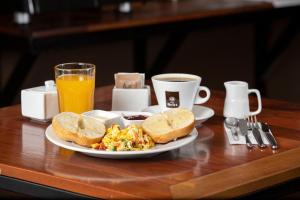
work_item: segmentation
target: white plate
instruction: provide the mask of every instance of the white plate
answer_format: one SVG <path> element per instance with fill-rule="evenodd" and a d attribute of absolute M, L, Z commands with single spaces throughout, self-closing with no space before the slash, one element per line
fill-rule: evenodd
<path fill-rule="evenodd" d="M 203 106 L 198 105 L 194 105 L 192 109 L 192 111 L 195 116 L 196 123 L 196 127 L 201 126 L 202 123 L 213 116 L 214 116 L 214 110 L 210 108 Z M 145 112 L 155 113 L 159 113 L 160 111 L 159 105 L 153 105 L 155 106 L 151 106 L 143 110 Z"/>
<path fill-rule="evenodd" d="M 52 125 L 49 125 L 47 128 L 45 133 L 48 140 L 54 144 L 63 148 L 83 153 L 88 155 L 91 156 L 103 158 L 124 159 L 133 158 L 150 157 L 158 154 L 164 152 L 176 149 L 181 147 L 193 141 L 197 138 L 198 134 L 197 130 L 195 129 L 188 135 L 175 141 L 170 142 L 166 144 L 157 144 L 152 148 L 148 150 L 142 151 L 111 151 L 97 150 L 85 147 L 75 144 L 74 143 L 65 141 L 56 136 L 52 128 Z"/>

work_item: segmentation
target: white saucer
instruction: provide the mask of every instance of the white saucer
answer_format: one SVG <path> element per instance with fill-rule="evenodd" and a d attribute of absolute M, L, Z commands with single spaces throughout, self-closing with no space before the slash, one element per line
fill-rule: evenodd
<path fill-rule="evenodd" d="M 196 127 L 200 126 L 200 125 L 208 119 L 212 117 L 214 114 L 214 110 L 210 108 L 203 106 L 198 105 L 194 105 L 192 109 L 192 111 L 195 116 L 196 123 Z M 159 105 L 155 105 L 144 109 L 143 111 L 146 112 L 155 113 L 159 113 L 160 111 Z"/>

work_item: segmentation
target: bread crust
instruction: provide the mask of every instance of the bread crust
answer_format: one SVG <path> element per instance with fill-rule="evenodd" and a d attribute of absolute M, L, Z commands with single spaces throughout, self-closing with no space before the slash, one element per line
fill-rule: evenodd
<path fill-rule="evenodd" d="M 163 132 L 156 132 L 147 125 L 144 125 L 143 123 L 142 127 L 145 133 L 149 135 L 155 142 L 156 143 L 166 143 L 175 139 L 183 137 L 191 133 L 195 126 L 195 120 L 194 116 L 191 111 L 186 111 L 188 110 L 184 111 L 190 112 L 190 116 L 193 116 L 193 120 L 191 120 L 191 123 L 186 126 L 179 128 L 174 129 L 170 128 L 170 131 Z M 179 113 L 175 113 L 178 111 L 174 110 L 175 115 L 178 114 L 178 115 L 183 114 L 179 112 L 183 110 L 184 109 L 175 108 L 178 109 Z M 167 116 L 163 114 L 165 113 L 161 113 L 154 115 L 151 117 L 156 117 L 160 115 Z M 165 120 L 168 120 L 166 117 Z"/>
<path fill-rule="evenodd" d="M 178 129 L 176 129 L 162 135 L 157 135 L 151 131 L 146 128 L 143 127 L 143 131 L 144 130 L 146 134 L 150 135 L 151 137 L 155 142 L 156 143 L 168 143 L 168 142 L 185 136 L 192 132 L 192 129 L 193 131 L 195 125 L 195 121 L 194 120 L 191 124 L 185 127 Z"/>
<path fill-rule="evenodd" d="M 57 136 L 63 140 L 68 141 L 70 141 L 82 146 L 90 147 L 92 143 L 93 144 L 101 141 L 103 136 L 104 136 L 104 134 L 103 132 L 102 137 L 99 133 L 99 138 L 90 138 L 76 132 L 72 132 L 64 128 L 58 121 L 56 117 L 54 117 L 52 121 L 52 127 Z M 80 118 L 80 115 L 79 116 Z"/>

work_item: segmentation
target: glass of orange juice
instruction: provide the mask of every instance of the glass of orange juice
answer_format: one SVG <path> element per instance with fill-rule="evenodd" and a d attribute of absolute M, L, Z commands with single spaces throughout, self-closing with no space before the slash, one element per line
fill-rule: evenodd
<path fill-rule="evenodd" d="M 86 63 L 66 63 L 60 64 L 55 66 L 55 75 L 59 101 L 59 106 L 60 112 L 71 112 L 80 113 L 88 111 L 93 110 L 94 106 L 94 100 L 95 78 L 95 65 Z"/>

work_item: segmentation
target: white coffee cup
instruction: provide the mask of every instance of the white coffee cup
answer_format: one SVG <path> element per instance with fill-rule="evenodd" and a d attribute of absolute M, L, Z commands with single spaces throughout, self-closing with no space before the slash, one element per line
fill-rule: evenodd
<path fill-rule="evenodd" d="M 178 108 L 176 107 L 186 108 L 192 110 L 193 104 L 201 104 L 207 101 L 210 97 L 210 90 L 204 86 L 200 86 L 201 81 L 201 77 L 194 75 L 190 74 L 176 73 L 170 74 L 164 74 L 156 75 L 152 77 L 152 81 L 155 92 L 159 106 L 161 111 L 167 110 L 171 108 Z M 206 91 L 206 97 L 200 97 L 199 94 L 200 91 Z"/>
<path fill-rule="evenodd" d="M 256 115 L 260 113 L 262 108 L 261 97 L 260 92 L 256 89 L 248 89 L 248 84 L 247 82 L 239 81 L 230 81 L 224 83 L 226 91 L 226 96 L 224 105 L 224 109 L 223 111 L 224 117 L 234 117 L 240 119 L 246 118 L 249 116 Z M 250 112 L 249 103 L 249 97 L 248 97 L 250 93 L 255 93 L 257 96 L 258 103 L 258 107 L 256 111 L 252 112 Z"/>

